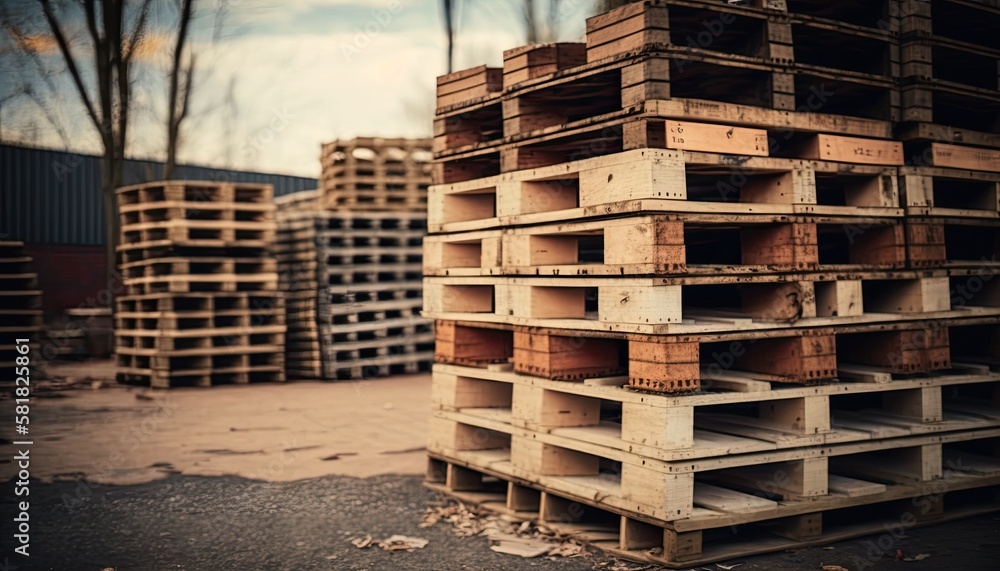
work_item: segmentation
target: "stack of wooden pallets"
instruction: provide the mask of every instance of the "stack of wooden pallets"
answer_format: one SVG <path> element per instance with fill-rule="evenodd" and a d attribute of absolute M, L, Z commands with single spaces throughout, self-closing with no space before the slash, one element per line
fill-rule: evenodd
<path fill-rule="evenodd" d="M 321 178 L 321 189 L 325 208 L 331 210 L 343 209 L 358 211 L 379 210 L 402 211 L 419 211 L 425 208 L 431 168 L 430 140 L 424 139 L 392 139 L 365 137 L 360 137 L 349 140 L 339 140 L 322 145 L 321 152 L 322 173 Z"/>
<path fill-rule="evenodd" d="M 908 164 L 899 173 L 907 209 L 907 235 L 914 267 L 989 267 L 995 263 L 1000 239 L 1000 223 L 997 219 L 1000 175 L 1000 41 L 995 34 L 1000 27 L 1000 8 L 995 4 L 938 0 L 900 2 L 903 121 L 897 128 L 898 137 L 906 143 Z"/>
<path fill-rule="evenodd" d="M 359 138 L 346 142 L 335 142 L 323 146 L 323 189 L 278 198 L 278 253 L 283 291 L 288 292 L 287 316 L 290 334 L 287 355 L 289 373 L 296 376 L 336 380 L 365 378 L 430 370 L 434 336 L 431 322 L 420 316 L 422 303 L 421 248 L 426 229 L 426 199 L 430 176 L 429 140 Z"/>
<path fill-rule="evenodd" d="M 20 375 L 16 375 L 17 358 L 24 355 L 18 351 L 18 346 L 27 346 L 34 350 L 38 348 L 43 316 L 42 303 L 37 275 L 32 266 L 32 258 L 25 253 L 23 242 L 0 242 L 0 332 L 4 336 L 0 343 L 0 381 L 4 384 L 12 383 Z M 38 365 L 38 356 L 32 354 L 29 359 L 31 365 Z"/>
<path fill-rule="evenodd" d="M 900 115 L 899 34 L 880 25 L 894 3 L 763 1 L 747 6 L 679 0 L 639 2 L 588 20 L 586 45 L 559 44 L 510 50 L 503 71 L 480 67 L 440 78 L 435 144 L 438 185 L 431 187 L 424 261 L 425 316 L 437 319 L 429 480 L 438 489 L 485 506 L 582 534 L 594 544 L 632 559 L 678 567 L 877 532 L 888 522 L 905 527 L 1000 508 L 982 489 L 1000 486 L 1000 285 L 995 258 L 978 254 L 998 248 L 995 232 L 966 237 L 926 223 L 910 186 L 930 184 L 908 169 L 903 141 L 892 138 Z M 954 171 L 953 176 L 983 184 L 939 189 L 967 220 L 995 220 L 999 211 L 994 176 Z"/>
<path fill-rule="evenodd" d="M 278 287 L 277 263 L 271 251 L 276 237 L 271 185 L 215 183 L 200 181 L 163 181 L 117 189 L 121 230 L 119 255 L 123 292 L 116 298 L 115 331 L 119 381 L 145 384 L 154 387 L 194 386 L 284 380 L 284 303 Z"/>
<path fill-rule="evenodd" d="M 290 377 L 309 378 L 322 378 L 322 350 L 317 318 L 318 282 L 318 261 L 316 247 L 316 233 L 317 219 L 322 213 L 319 200 L 322 194 L 317 190 L 294 193 L 276 198 L 277 214 L 277 238 L 275 253 L 278 262 L 279 286 L 285 296 L 286 318 L 286 372 Z"/>

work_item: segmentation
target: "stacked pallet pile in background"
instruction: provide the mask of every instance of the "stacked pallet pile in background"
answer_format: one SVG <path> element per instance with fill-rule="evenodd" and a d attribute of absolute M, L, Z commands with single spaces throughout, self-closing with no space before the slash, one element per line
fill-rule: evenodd
<path fill-rule="evenodd" d="M 37 350 L 42 329 L 42 293 L 39 287 L 37 276 L 32 266 L 32 258 L 25 253 L 23 242 L 0 242 L 0 334 L 4 335 L 0 343 L 0 384 L 13 386 L 15 380 L 19 375 L 15 375 L 18 357 L 23 355 L 18 350 L 19 345 Z M 34 366 L 39 363 L 39 355 L 30 355 L 29 360 Z M 26 339 L 24 343 L 18 343 L 17 339 Z"/>
<path fill-rule="evenodd" d="M 893 2 L 825 2 L 766 0 L 745 7 L 693 0 L 637 2 L 587 20 L 587 43 L 527 47 L 506 52 L 503 71 L 482 67 L 440 77 L 435 139 L 437 185 L 430 188 L 424 262 L 425 316 L 437 320 L 428 480 L 433 487 L 494 509 L 580 533 L 595 545 L 632 559 L 677 568 L 881 531 L 885 523 L 938 521 L 999 509 L 995 493 L 1000 481 L 1000 285 L 997 261 L 998 169 L 990 145 L 1000 125 L 981 123 L 988 133 L 969 133 L 945 116 L 934 116 L 953 135 L 947 146 L 926 139 L 933 126 L 913 121 L 900 82 L 899 6 Z M 963 165 L 911 166 L 907 152 L 932 148 L 935 161 L 958 154 L 977 158 Z M 960 132 L 980 148 L 955 145 Z M 984 17 L 996 18 L 998 10 L 982 5 Z"/>
<path fill-rule="evenodd" d="M 327 144 L 322 147 L 323 173 L 321 190 L 291 195 L 278 200 L 278 248 L 282 287 L 289 297 L 287 320 L 290 333 L 286 364 L 290 375 L 331 380 L 354 379 L 428 371 L 432 360 L 434 335 L 430 321 L 422 318 L 421 246 L 426 230 L 426 195 L 430 181 L 429 140 L 359 138 Z"/>
<path fill-rule="evenodd" d="M 402 211 L 423 211 L 426 207 L 427 189 L 430 183 L 431 142 L 427 139 L 391 139 L 361 137 L 349 140 L 338 140 L 321 146 L 321 189 L 326 210 L 368 211 L 373 210 Z"/>
<path fill-rule="evenodd" d="M 316 223 L 322 212 L 319 199 L 322 194 L 317 190 L 292 193 L 275 199 L 277 210 L 277 235 L 275 253 L 278 263 L 279 287 L 285 296 L 286 320 L 286 373 L 291 378 L 322 378 L 322 350 L 318 325 L 317 306 L 319 286 L 316 241 Z"/>
<path fill-rule="evenodd" d="M 164 181 L 117 189 L 121 230 L 119 257 L 124 293 L 116 298 L 115 333 L 119 380 L 157 387 L 198 386 L 265 381 L 284 381 L 284 302 L 278 287 L 277 263 L 271 251 L 275 241 L 273 190 L 270 185 Z"/>

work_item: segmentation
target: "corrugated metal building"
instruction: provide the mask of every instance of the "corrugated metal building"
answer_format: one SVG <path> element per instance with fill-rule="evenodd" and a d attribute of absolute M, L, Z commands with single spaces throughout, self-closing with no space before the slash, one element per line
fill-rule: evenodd
<path fill-rule="evenodd" d="M 100 157 L 9 145 L 0 145 L 0 234 L 8 234 L 7 238 L 33 244 L 55 244 L 100 245 L 104 243 L 104 218 L 101 191 Z M 264 183 L 273 185 L 276 196 L 317 188 L 317 179 L 221 169 L 181 164 L 177 170 L 177 179 Z M 164 165 L 152 161 L 128 160 L 124 167 L 124 184 L 135 184 L 159 179 Z"/>
<path fill-rule="evenodd" d="M 26 243 L 28 254 L 34 257 L 41 287 L 46 315 L 50 317 L 60 316 L 65 309 L 95 306 L 94 301 L 105 287 L 104 218 L 100 179 L 100 157 L 10 145 L 0 145 L 0 240 L 18 240 Z M 183 165 L 178 167 L 177 178 L 200 180 L 264 183 L 273 185 L 276 196 L 317 188 L 317 179 Z M 152 161 L 127 160 L 124 169 L 124 184 L 134 184 L 160 179 L 163 165 Z"/>

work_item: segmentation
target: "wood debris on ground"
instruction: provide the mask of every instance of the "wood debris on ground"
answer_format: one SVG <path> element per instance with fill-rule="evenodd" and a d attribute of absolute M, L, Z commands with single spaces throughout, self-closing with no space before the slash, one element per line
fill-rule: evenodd
<path fill-rule="evenodd" d="M 485 537 L 490 539 L 492 551 L 529 558 L 545 556 L 552 558 L 559 557 L 576 557 L 586 554 L 586 549 L 579 541 L 528 521 L 516 522 L 500 514 L 478 512 L 461 502 L 454 501 L 426 508 L 420 527 L 429 527 L 441 522 L 450 524 L 455 535 L 462 537 Z"/>
<path fill-rule="evenodd" d="M 373 546 L 377 546 L 386 551 L 404 551 L 411 552 L 415 550 L 424 548 L 429 542 L 427 539 L 411 537 L 400 535 L 393 535 L 388 538 L 381 540 L 374 540 L 370 534 L 364 537 L 358 537 L 351 540 L 352 544 L 359 548 L 367 548 Z"/>

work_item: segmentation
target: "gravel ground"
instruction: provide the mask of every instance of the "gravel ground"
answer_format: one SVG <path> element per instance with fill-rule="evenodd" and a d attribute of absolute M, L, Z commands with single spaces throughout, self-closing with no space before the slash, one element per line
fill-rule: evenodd
<path fill-rule="evenodd" d="M 422 486 L 418 476 L 383 476 L 365 479 L 334 476 L 289 483 L 266 483 L 231 477 L 174 476 L 134 486 L 106 486 L 75 482 L 33 483 L 31 490 L 31 562 L 14 554 L 0 570 L 27 569 L 70 571 L 168 571 L 241 571 L 368 570 L 419 571 L 478 570 L 491 571 L 533 569 L 570 570 L 610 569 L 614 563 L 599 555 L 565 559 L 527 559 L 491 552 L 485 538 L 456 538 L 445 523 L 422 529 L 417 526 L 426 503 L 440 498 Z M 928 560 L 909 563 L 878 559 L 868 567 L 858 565 L 870 545 L 871 538 L 836 544 L 833 549 L 814 548 L 729 562 L 742 564 L 736 570 L 819 570 L 822 564 L 839 564 L 851 571 L 876 570 L 926 571 L 995 569 L 1000 552 L 1000 517 L 990 516 L 912 530 L 898 544 L 907 554 L 930 553 Z M 397 534 L 426 538 L 430 542 L 424 550 L 388 553 L 376 548 L 358 549 L 349 540 L 371 534 L 376 540 Z M 8 514 L 12 511 L 10 494 L 4 494 L 3 554 L 12 554 Z M 712 565 L 703 568 L 715 571 L 723 568 Z M 647 568 L 630 564 L 629 569 Z"/>

